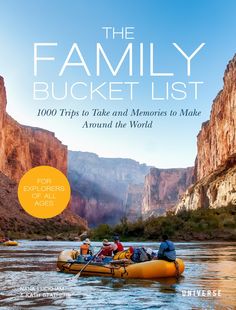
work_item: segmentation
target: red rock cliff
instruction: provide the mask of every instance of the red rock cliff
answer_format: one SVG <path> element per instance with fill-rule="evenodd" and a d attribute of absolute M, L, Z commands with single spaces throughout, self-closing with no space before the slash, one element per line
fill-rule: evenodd
<path fill-rule="evenodd" d="M 174 207 L 179 198 L 185 191 L 194 181 L 193 171 L 194 171 L 193 167 L 188 168 L 178 169 L 162 169 L 152 168 L 148 174 L 145 179 L 145 184 L 143 200 L 142 213 L 143 217 L 146 218 L 152 216 L 158 216 L 163 215 L 169 210 Z"/>
<path fill-rule="evenodd" d="M 1 130 L 0 139 L 0 143 L 1 147 L 0 152 L 0 170 L 11 179 L 17 181 L 20 179 L 23 174 L 31 168 L 40 165 L 49 165 L 61 170 L 65 175 L 67 172 L 67 147 L 62 144 L 55 136 L 54 133 L 38 128 L 23 126 L 18 123 L 6 113 L 6 94 L 3 79 L 0 77 L 0 126 Z"/>
<path fill-rule="evenodd" d="M 213 103 L 211 113 L 210 120 L 202 125 L 201 131 L 199 133 L 197 143 L 198 148 L 197 159 L 197 180 L 199 180 L 213 172 L 226 163 L 228 159 L 236 154 L 236 81 L 236 54 L 228 65 L 224 75 L 224 85 L 223 90 L 219 92 Z"/>
<path fill-rule="evenodd" d="M 79 234 L 85 229 L 87 228 L 87 223 L 77 216 L 72 213 L 69 208 L 59 215 L 53 218 L 49 219 L 41 219 L 35 218 L 27 214 L 20 206 L 17 197 L 17 183 L 11 180 L 5 175 L 0 172 L 0 235 L 4 235 L 9 236 L 13 234 L 19 236 L 22 238 L 28 238 L 29 235 L 48 235 L 59 236 L 63 233 L 69 234 L 70 231 L 73 230 Z"/>
<path fill-rule="evenodd" d="M 5 120 L 6 102 L 6 95 L 3 78 L 0 75 L 0 156 L 1 156 L 3 148 L 3 128 Z M 0 169 L 1 167 L 1 162 L 0 164 Z"/>
<path fill-rule="evenodd" d="M 186 209 L 209 208 L 216 208 L 236 204 L 236 115 L 236 54 L 233 59 L 229 62 L 224 75 L 224 84 L 223 88 L 219 93 L 213 102 L 210 118 L 208 122 L 203 123 L 201 130 L 199 133 L 197 142 L 198 150 L 195 168 L 197 182 L 191 187 L 186 192 L 176 207 L 176 212 Z"/>
<path fill-rule="evenodd" d="M 22 208 L 20 211 L 15 208 L 20 208 L 17 199 L 17 187 L 15 183 L 21 178 L 24 173 L 33 167 L 40 165 L 49 165 L 61 170 L 66 176 L 67 172 L 67 147 L 58 140 L 53 133 L 43 129 L 20 125 L 11 117 L 6 112 L 6 107 L 7 101 L 3 78 L 0 76 L 0 172 L 4 173 L 0 175 L 0 181 L 7 180 L 4 175 L 8 177 L 9 181 L 5 182 L 0 188 L 2 195 L 0 201 L 3 223 L 7 223 L 5 228 L 11 229 L 11 223 L 14 227 L 14 222 L 8 219 L 14 217 L 19 224 L 27 230 L 26 226 L 31 224 L 36 222 L 40 225 L 50 226 L 54 222 L 59 232 L 61 220 L 61 227 L 65 224 L 74 226 L 79 225 L 87 229 L 87 222 L 71 212 L 69 207 L 59 216 L 50 220 L 38 220 L 34 219 L 25 213 Z M 7 211 L 10 204 L 11 206 L 11 215 Z M 19 217 L 13 215 L 18 213 Z M 30 226 L 37 228 L 34 224 Z M 8 184 L 15 184 L 13 187 Z M 7 195 L 11 190 L 11 195 Z M 3 204 L 6 200 L 6 205 Z M 31 232 L 34 232 L 32 227 Z"/>

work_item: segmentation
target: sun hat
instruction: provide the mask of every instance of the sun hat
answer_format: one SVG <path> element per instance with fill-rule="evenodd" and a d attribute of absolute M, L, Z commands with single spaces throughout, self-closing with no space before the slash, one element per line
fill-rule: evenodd
<path fill-rule="evenodd" d="M 85 244 L 90 244 L 91 242 L 89 238 L 87 238 L 82 242 Z"/>
<path fill-rule="evenodd" d="M 110 242 L 106 239 L 103 240 L 103 245 L 106 246 L 110 245 Z"/>

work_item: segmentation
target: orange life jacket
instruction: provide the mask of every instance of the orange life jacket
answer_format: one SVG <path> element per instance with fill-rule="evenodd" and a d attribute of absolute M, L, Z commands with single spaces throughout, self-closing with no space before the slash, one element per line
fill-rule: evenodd
<path fill-rule="evenodd" d="M 80 253 L 81 255 L 85 255 L 89 254 L 89 245 L 87 244 L 82 244 L 80 247 Z"/>

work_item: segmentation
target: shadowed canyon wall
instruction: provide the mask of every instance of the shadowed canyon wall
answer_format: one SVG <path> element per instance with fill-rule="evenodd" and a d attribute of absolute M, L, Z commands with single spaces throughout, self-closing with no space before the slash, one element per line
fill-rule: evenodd
<path fill-rule="evenodd" d="M 112 158 L 103 158 L 93 153 L 69 151 L 69 162 L 68 175 L 72 188 L 72 207 L 74 212 L 87 219 L 90 225 L 94 226 L 101 223 L 105 223 L 114 224 L 119 222 L 121 218 L 126 215 L 126 205 L 128 189 L 130 185 L 135 185 L 142 189 L 143 189 L 144 179 L 150 168 L 144 164 L 142 165 L 135 161 L 130 159 Z M 142 198 L 139 199 L 135 207 L 137 212 L 141 211 L 141 206 Z"/>
<path fill-rule="evenodd" d="M 86 226 L 86 221 L 75 215 L 67 208 L 60 216 L 50 220 L 37 220 L 26 214 L 19 205 L 17 198 L 17 188 L 16 184 L 20 179 L 24 173 L 33 167 L 40 165 L 49 165 L 61 170 L 66 176 L 67 172 L 67 148 L 55 137 L 54 133 L 38 128 L 21 125 L 6 113 L 6 104 L 7 106 L 6 94 L 3 77 L 0 77 L 0 173 L 1 189 L 0 198 L 1 220 L 2 228 L 15 229 L 14 223 L 8 220 L 13 217 L 20 227 L 24 226 L 27 231 L 27 222 L 33 227 L 30 223 L 37 223 L 49 225 L 53 222 L 57 223 L 58 231 L 60 226 L 59 224 L 60 220 L 66 224 Z"/>
<path fill-rule="evenodd" d="M 188 168 L 176 169 L 162 169 L 152 168 L 147 176 L 146 175 L 142 209 L 142 213 L 145 218 L 152 216 L 158 216 L 165 215 L 167 211 L 173 208 L 176 204 L 180 197 L 185 191 L 194 181 L 194 170 L 193 166 Z"/>
<path fill-rule="evenodd" d="M 112 158 L 102 158 L 93 153 L 75 152 L 69 151 L 69 169 L 68 174 L 70 182 L 72 185 L 72 207 L 74 212 L 87 219 L 90 225 L 95 226 L 100 223 L 117 224 L 123 216 L 127 217 L 129 221 L 134 221 L 141 217 L 145 218 L 154 215 L 161 215 L 175 205 L 179 197 L 192 182 L 193 168 L 181 169 L 158 169 L 149 167 L 130 159 Z"/>

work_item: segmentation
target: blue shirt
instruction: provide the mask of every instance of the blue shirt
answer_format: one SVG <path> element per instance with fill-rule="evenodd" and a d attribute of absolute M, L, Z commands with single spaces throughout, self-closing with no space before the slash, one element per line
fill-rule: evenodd
<path fill-rule="evenodd" d="M 171 260 L 175 260 L 176 258 L 176 254 L 175 247 L 172 241 L 167 240 L 163 242 L 160 245 L 158 253 L 158 258 L 162 259 L 160 258 L 166 257 Z"/>

